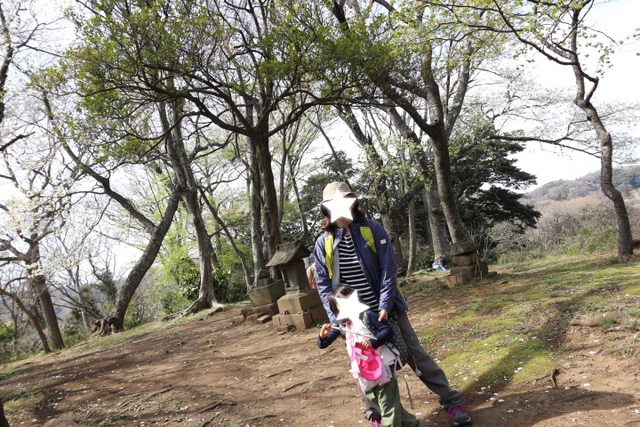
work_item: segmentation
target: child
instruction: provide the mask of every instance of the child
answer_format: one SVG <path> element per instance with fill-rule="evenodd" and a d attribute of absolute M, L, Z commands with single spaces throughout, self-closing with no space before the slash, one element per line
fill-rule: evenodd
<path fill-rule="evenodd" d="M 357 292 L 346 286 L 338 286 L 332 291 L 330 299 L 330 308 L 338 320 L 346 320 L 344 331 L 352 367 L 350 371 L 358 381 L 365 395 L 377 408 L 381 415 L 380 425 L 384 427 L 423 427 L 416 417 L 405 410 L 401 403 L 399 390 L 395 375 L 397 355 L 384 344 L 393 336 L 393 329 L 387 320 L 379 321 L 377 314 L 364 305 L 357 302 L 363 310 L 358 314 L 359 308 L 354 310 L 352 302 L 357 299 Z M 341 335 L 341 330 L 329 324 L 324 324 L 317 339 L 319 348 L 326 348 Z M 365 321 L 373 326 L 372 330 L 368 329 L 365 325 Z M 345 312 L 349 304 L 349 313 Z"/>

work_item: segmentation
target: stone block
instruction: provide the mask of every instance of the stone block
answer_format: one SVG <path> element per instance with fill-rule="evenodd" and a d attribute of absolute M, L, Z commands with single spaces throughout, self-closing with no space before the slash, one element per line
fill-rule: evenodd
<path fill-rule="evenodd" d="M 257 318 L 257 323 L 262 324 L 266 323 L 272 320 L 272 316 L 270 315 L 263 315 Z"/>
<path fill-rule="evenodd" d="M 451 259 L 454 266 L 466 266 L 473 265 L 477 262 L 479 261 L 479 257 L 477 253 L 473 253 L 469 254 L 453 256 L 452 255 Z"/>
<path fill-rule="evenodd" d="M 450 275 L 462 275 L 465 282 L 475 279 L 479 279 L 484 278 L 488 276 L 488 267 L 486 263 L 482 261 L 478 261 L 473 265 L 453 267 L 450 271 Z"/>
<path fill-rule="evenodd" d="M 451 245 L 450 256 L 456 256 L 466 254 L 477 251 L 477 246 L 472 242 L 457 242 Z"/>
<path fill-rule="evenodd" d="M 246 320 L 253 323 L 257 323 L 257 319 L 261 316 L 263 316 L 260 314 L 252 314 L 248 316 L 247 315 Z"/>
<path fill-rule="evenodd" d="M 442 278 L 447 286 L 451 288 L 453 288 L 457 285 L 465 283 L 464 282 L 463 276 L 460 274 L 455 275 L 449 274 L 451 275 L 443 276 Z"/>
<path fill-rule="evenodd" d="M 293 326 L 298 329 L 302 330 L 306 329 L 310 327 L 314 324 L 312 319 L 311 312 L 307 312 L 303 313 L 295 314 L 279 315 L 273 316 L 273 322 L 276 327 L 280 327 L 289 325 Z"/>
<path fill-rule="evenodd" d="M 323 306 L 321 305 L 308 310 L 311 314 L 313 323 L 315 324 L 324 323 L 328 323 L 329 320 L 326 312 Z"/>
<path fill-rule="evenodd" d="M 281 297 L 285 294 L 284 283 L 281 279 L 266 286 L 260 286 L 252 289 L 248 291 L 248 296 L 251 301 L 253 306 L 260 306 L 269 304 L 277 301 Z"/>
<path fill-rule="evenodd" d="M 258 306 L 244 307 L 241 309 L 241 313 L 245 319 L 252 314 L 266 314 L 273 315 L 278 314 L 278 310 L 277 301 L 272 303 L 264 305 Z"/>
<path fill-rule="evenodd" d="M 310 291 L 288 294 L 283 296 L 277 301 L 279 314 L 283 314 L 286 311 L 291 314 L 301 313 L 322 305 L 320 297 L 316 290 L 308 290 Z"/>
<path fill-rule="evenodd" d="M 456 267 L 451 268 L 450 273 L 452 276 L 461 275 L 464 282 L 471 280 L 475 278 L 475 273 L 476 267 L 473 265 L 470 266 Z"/>
<path fill-rule="evenodd" d="M 289 317 L 292 315 L 280 315 L 280 314 L 272 317 L 272 321 L 275 326 L 277 327 L 290 325 L 293 326 L 293 324 Z"/>
<path fill-rule="evenodd" d="M 255 287 L 264 287 L 268 286 L 273 283 L 274 283 L 272 279 L 268 277 L 267 278 L 263 278 L 257 279 L 257 286 Z"/>

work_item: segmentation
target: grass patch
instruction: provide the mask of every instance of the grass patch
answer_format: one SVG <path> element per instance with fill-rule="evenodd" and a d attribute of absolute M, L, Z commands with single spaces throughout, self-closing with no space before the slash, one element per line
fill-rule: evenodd
<path fill-rule="evenodd" d="M 14 368 L 3 368 L 4 370 L 0 372 L 0 381 L 3 381 L 9 377 L 17 378 L 29 372 L 31 368 L 31 367 L 27 365 L 25 366 L 18 366 Z"/>
<path fill-rule="evenodd" d="M 176 318 L 169 321 L 159 321 L 147 323 L 119 333 L 103 336 L 95 336 L 91 338 L 86 342 L 77 344 L 75 347 L 66 350 L 69 351 L 78 350 L 83 353 L 89 351 L 93 351 L 98 348 L 117 344 L 148 335 L 153 332 L 169 330 L 176 325 L 195 319 L 205 318 L 212 314 L 215 309 L 204 310 L 198 313 L 189 315 L 181 318 Z M 225 305 L 226 309 L 231 309 L 240 307 L 248 303 L 244 302 Z"/>
<path fill-rule="evenodd" d="M 516 263 L 499 266 L 499 275 L 479 283 L 464 284 L 449 290 L 431 277 L 421 277 L 421 281 L 406 284 L 403 290 L 413 311 L 424 311 L 432 318 L 427 325 L 416 331 L 423 344 L 446 372 L 453 386 L 465 392 L 480 392 L 490 386 L 493 391 L 513 381 L 531 381 L 544 376 L 558 366 L 558 358 L 563 349 L 564 335 L 576 315 L 594 315 L 616 310 L 623 311 L 638 323 L 640 319 L 639 300 L 637 296 L 640 291 L 640 261 L 622 264 L 613 259 L 577 256 L 551 259 L 536 259 L 526 263 Z M 613 325 L 602 325 L 606 330 Z"/>

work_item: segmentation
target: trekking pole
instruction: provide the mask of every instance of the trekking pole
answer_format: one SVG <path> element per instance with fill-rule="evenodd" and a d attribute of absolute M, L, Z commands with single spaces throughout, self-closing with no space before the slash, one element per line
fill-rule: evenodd
<path fill-rule="evenodd" d="M 358 333 L 353 331 L 346 330 L 337 326 L 332 325 L 332 329 L 336 329 L 341 331 L 342 332 L 349 333 L 355 335 L 361 336 L 372 339 L 376 339 L 376 337 L 371 335 L 362 333 Z"/>

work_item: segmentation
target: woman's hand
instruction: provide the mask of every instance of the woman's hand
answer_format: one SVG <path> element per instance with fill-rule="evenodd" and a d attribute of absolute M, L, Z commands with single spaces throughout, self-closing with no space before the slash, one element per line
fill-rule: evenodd
<path fill-rule="evenodd" d="M 384 320 L 388 320 L 389 316 L 387 310 L 382 309 L 382 310 L 379 311 L 379 314 L 378 321 L 382 322 L 380 321 Z"/>
<path fill-rule="evenodd" d="M 327 323 L 323 325 L 319 334 L 319 335 L 321 339 L 325 339 L 328 336 L 332 329 L 332 325 Z"/>

